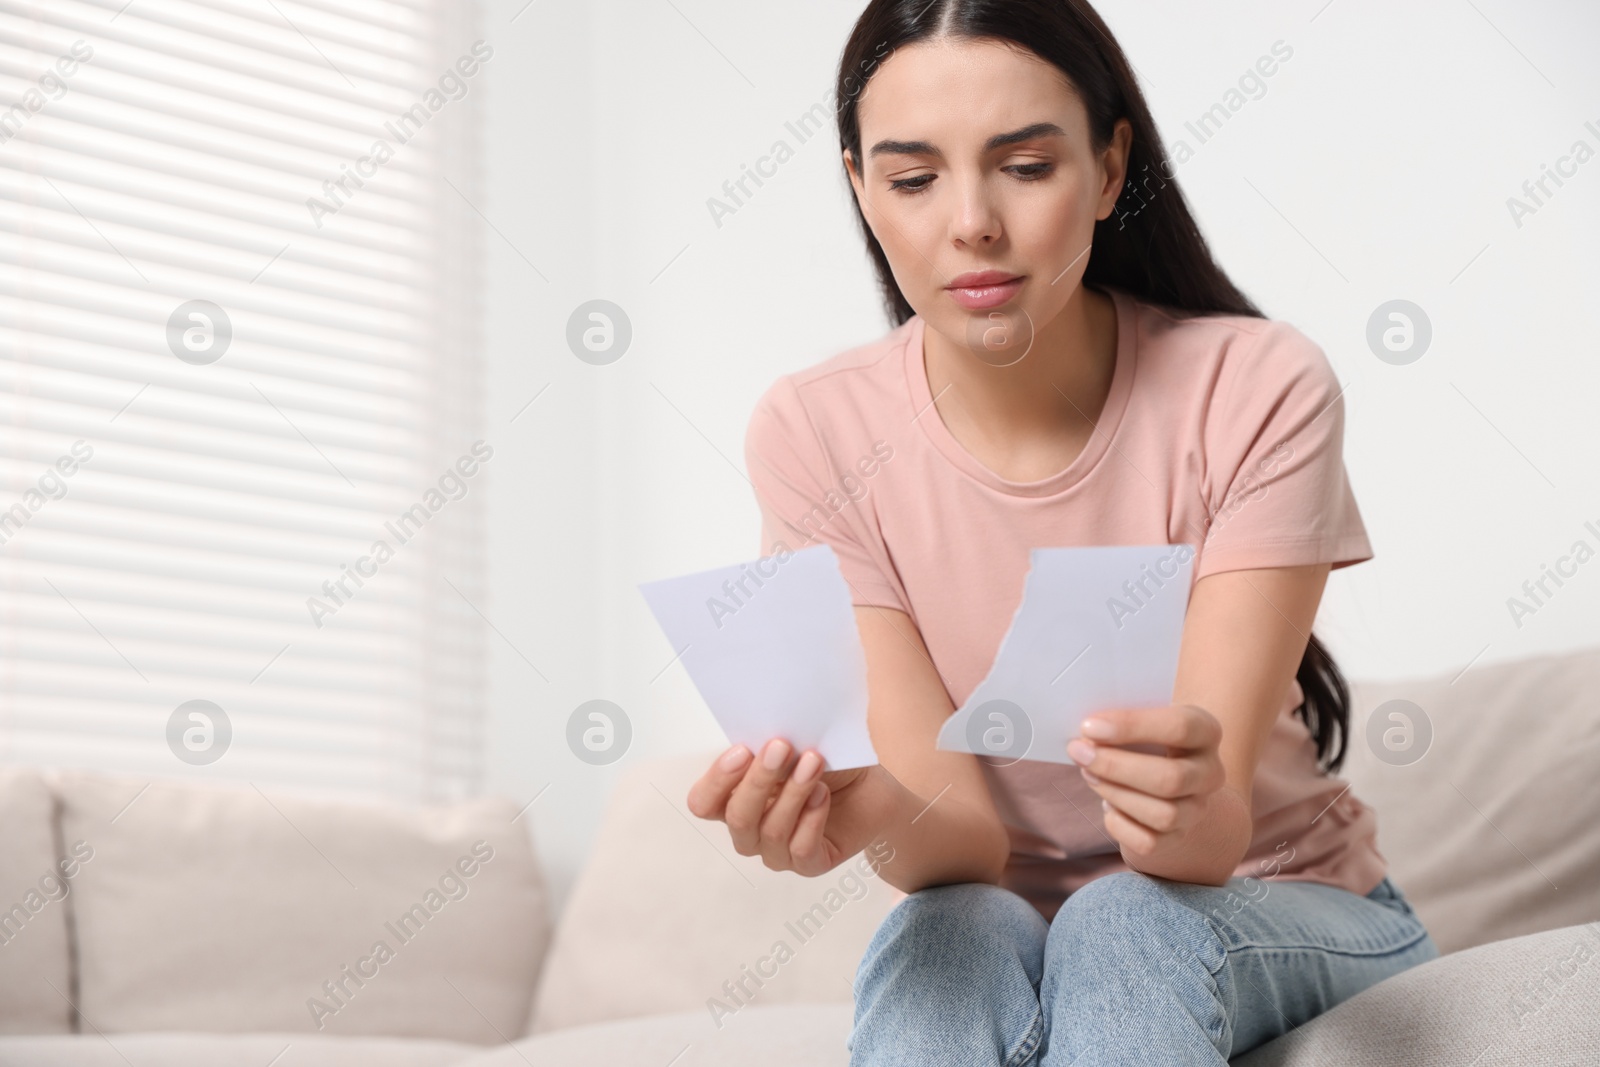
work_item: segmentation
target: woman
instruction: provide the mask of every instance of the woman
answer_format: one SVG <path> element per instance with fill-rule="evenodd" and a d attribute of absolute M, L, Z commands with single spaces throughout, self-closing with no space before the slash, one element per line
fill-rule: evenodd
<path fill-rule="evenodd" d="M 1335 777 L 1349 723 L 1347 686 L 1310 630 L 1329 571 L 1373 556 L 1343 468 L 1341 391 L 1322 350 L 1291 326 L 1266 319 L 1217 267 L 1183 200 L 1125 56 L 1083 0 L 873 0 L 856 25 L 840 64 L 837 111 L 844 168 L 895 327 L 886 337 L 779 379 L 758 402 L 745 444 L 770 552 L 830 544 L 850 585 L 868 666 L 870 731 L 881 765 L 826 773 L 815 750 L 796 754 L 784 739 L 729 750 L 690 790 L 690 810 L 725 822 L 738 852 L 815 877 L 873 843 L 881 877 L 905 893 L 876 932 L 857 972 L 852 1064 L 1221 1064 L 1438 951 L 1384 868 L 1372 813 Z M 1067 751 L 1074 763 L 995 759 L 935 748 L 938 728 L 985 675 L 1017 606 L 1032 546 L 1170 544 L 1195 548 L 1173 705 L 1103 710 L 1086 719 Z"/>

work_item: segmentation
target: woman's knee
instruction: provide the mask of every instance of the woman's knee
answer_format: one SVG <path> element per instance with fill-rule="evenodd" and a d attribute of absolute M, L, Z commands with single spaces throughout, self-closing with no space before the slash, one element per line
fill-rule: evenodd
<path fill-rule="evenodd" d="M 1048 925 L 1034 906 L 1011 891 L 989 883 L 955 883 L 916 890 L 895 905 L 881 923 L 873 937 L 863 964 L 897 943 L 915 944 L 919 953 L 969 959 L 973 952 L 1011 947 L 1021 950 L 1038 950 L 1048 932 Z"/>
<path fill-rule="evenodd" d="M 1216 931 L 1190 898 L 1200 888 L 1127 871 L 1099 877 L 1069 895 L 1051 922 L 1048 951 L 1075 952 L 1074 946 L 1093 945 L 1095 956 L 1111 955 L 1139 961 L 1156 968 L 1155 977 L 1174 979 L 1181 968 L 1198 964 L 1213 976 L 1225 963 L 1226 950 Z"/>

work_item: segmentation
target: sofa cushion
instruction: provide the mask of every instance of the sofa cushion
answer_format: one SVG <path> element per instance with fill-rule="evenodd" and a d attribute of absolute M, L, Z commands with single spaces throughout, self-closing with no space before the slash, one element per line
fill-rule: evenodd
<path fill-rule="evenodd" d="M 127 1034 L 0 1038 L 0 1064 L 33 1067 L 306 1067 L 447 1067 L 482 1049 L 477 1045 L 412 1038 L 340 1037 L 301 1034 L 251 1033 L 234 1035 L 154 1032 Z"/>
<path fill-rule="evenodd" d="M 1596 1062 L 1600 1042 L 1600 925 L 1589 924 L 1528 935 L 1456 952 L 1385 980 L 1280 1038 L 1235 1059 L 1238 1067 L 1513 1067 L 1526 1064 L 1585 1066 Z"/>
<path fill-rule="evenodd" d="M 44 778 L 33 767 L 0 767 L 0 911 L 0 1034 L 70 1034 L 72 1026 L 67 898 L 81 862 L 74 856 L 59 865 L 53 825 L 53 797 Z"/>
<path fill-rule="evenodd" d="M 712 764 L 717 750 L 639 762 L 623 773 L 609 803 L 589 857 L 574 886 L 558 927 L 536 1003 L 531 1033 L 611 1019 L 695 1009 L 709 1020 L 713 1012 L 738 1011 L 743 1003 L 851 1002 L 855 970 L 869 940 L 898 894 L 873 873 L 864 850 L 820 878 L 768 870 L 759 858 L 738 855 L 722 823 L 698 819 L 686 809 L 688 786 Z"/>
<path fill-rule="evenodd" d="M 1397 683 L 1352 683 L 1352 736 L 1345 771 L 1355 794 L 1378 811 L 1378 842 L 1392 873 L 1443 952 L 1536 931 L 1600 920 L 1600 795 L 1594 784 L 1600 761 L 1600 647 L 1533 657 Z M 1421 712 L 1391 703 L 1410 700 Z"/>
<path fill-rule="evenodd" d="M 74 884 L 81 1010 L 90 1028 L 109 1033 L 134 1031 L 277 1032 L 409 1036 L 488 1044 L 522 1032 L 548 932 L 544 884 L 525 828 L 512 801 L 496 798 L 430 808 L 336 802 L 230 782 L 199 784 L 63 770 L 56 775 L 64 837 L 88 841 L 96 851 Z"/>
<path fill-rule="evenodd" d="M 629 1067 L 796 1067 L 845 1067 L 850 1059 L 845 1044 L 852 1026 L 853 1009 L 849 1004 L 751 1005 L 719 1028 L 702 1009 L 581 1026 L 527 1038 L 494 1050 L 479 1052 L 458 1062 L 454 1067 L 592 1067 L 601 1064 Z"/>

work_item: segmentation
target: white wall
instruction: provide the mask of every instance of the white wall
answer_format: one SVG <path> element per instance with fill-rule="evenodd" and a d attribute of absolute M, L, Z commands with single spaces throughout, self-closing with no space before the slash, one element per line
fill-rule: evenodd
<path fill-rule="evenodd" d="M 635 583 L 752 558 L 759 552 L 755 506 L 741 471 L 743 427 L 753 401 L 772 379 L 885 331 L 867 261 L 856 236 L 831 130 L 800 146 L 783 125 L 822 99 L 861 0 L 756 5 L 728 0 L 599 0 L 585 4 L 489 0 L 488 216 L 505 238 L 490 234 L 489 349 L 497 462 L 490 503 L 492 656 L 491 789 L 537 802 L 528 813 L 563 902 L 619 768 L 652 755 L 718 746 L 721 735 L 650 619 Z M 1600 381 L 1593 296 L 1600 278 L 1600 158 L 1588 162 L 1541 210 L 1515 224 L 1506 201 L 1581 138 L 1600 150 L 1600 9 L 1574 0 L 1385 3 L 1367 0 L 1193 4 L 1172 0 L 1102 0 L 1101 9 L 1137 67 L 1169 148 L 1181 137 L 1197 150 L 1178 176 L 1225 268 L 1272 317 L 1290 320 L 1323 345 L 1347 389 L 1347 463 L 1377 556 L 1331 580 L 1317 628 L 1351 677 L 1374 678 L 1437 672 L 1600 641 L 1600 560 L 1583 566 L 1548 605 L 1516 627 L 1505 602 L 1581 537 L 1600 547 L 1600 474 L 1589 414 Z M 623 306 L 636 331 L 630 352 L 612 366 L 590 367 L 568 352 L 563 333 L 573 308 L 599 296 Z M 597 696 L 623 705 L 635 733 L 621 764 L 585 766 L 565 746 L 565 721 L 575 706 Z M 1386 365 L 1366 347 L 1366 323 L 1377 305 L 1401 297 L 1423 306 L 1434 326 L 1432 350 L 1411 366 Z M 1203 147 L 1184 129 L 1280 39 L 1294 57 Z M 781 137 L 798 152 L 735 216 L 715 226 L 705 201 Z M 511 425 L 512 414 L 545 385 L 549 389 Z"/>

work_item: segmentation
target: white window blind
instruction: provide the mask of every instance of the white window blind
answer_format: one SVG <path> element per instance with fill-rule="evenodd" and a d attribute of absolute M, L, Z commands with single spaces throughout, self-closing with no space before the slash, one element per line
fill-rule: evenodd
<path fill-rule="evenodd" d="M 493 440 L 480 444 L 482 371 L 476 340 L 479 248 L 474 114 L 494 47 L 477 41 L 476 5 L 445 0 L 0 0 L 0 762 L 99 768 L 154 776 L 209 775 L 371 798 L 438 800 L 477 793 L 483 780 L 485 586 L 481 550 L 485 480 L 494 473 Z"/>

